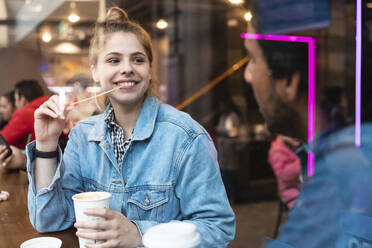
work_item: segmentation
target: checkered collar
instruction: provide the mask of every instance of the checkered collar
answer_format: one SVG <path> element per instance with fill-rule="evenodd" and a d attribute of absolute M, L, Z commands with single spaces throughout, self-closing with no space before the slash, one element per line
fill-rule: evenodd
<path fill-rule="evenodd" d="M 115 119 L 115 115 L 114 110 L 111 104 L 108 107 L 107 113 L 104 120 L 107 125 L 109 129 L 111 129 L 116 126 L 118 126 L 118 125 Z"/>
<path fill-rule="evenodd" d="M 133 135 L 132 136 L 132 140 L 144 140 L 150 137 L 154 129 L 159 109 L 162 103 L 155 97 L 147 97 L 141 109 L 141 111 L 135 126 Z M 111 103 L 106 108 L 103 115 L 98 116 L 99 121 L 97 120 L 94 125 L 96 126 L 90 132 L 88 136 L 88 141 L 104 141 L 108 130 L 108 126 L 105 120 L 108 115 L 108 113 L 111 108 Z"/>

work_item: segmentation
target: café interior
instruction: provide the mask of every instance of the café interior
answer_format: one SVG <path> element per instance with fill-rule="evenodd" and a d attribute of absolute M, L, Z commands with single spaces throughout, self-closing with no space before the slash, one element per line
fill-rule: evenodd
<path fill-rule="evenodd" d="M 294 201 L 302 194 L 301 184 L 317 177 L 317 157 L 308 155 L 307 165 L 297 165 L 302 172 L 296 174 L 296 192 L 289 201 L 283 193 L 287 190 L 281 183 L 286 182 L 283 164 L 276 166 L 274 155 L 275 143 L 283 134 L 273 132 L 267 124 L 253 88 L 244 75 L 251 58 L 245 47 L 246 40 L 264 40 L 268 43 L 273 42 L 301 43 L 308 48 L 307 61 L 308 74 L 307 83 L 307 108 L 303 111 L 307 117 L 307 136 L 305 140 L 282 138 L 295 156 L 300 143 L 312 143 L 317 134 L 316 129 L 317 121 L 315 112 L 328 103 L 331 109 L 326 113 L 342 114 L 346 125 L 356 128 L 351 146 L 356 149 L 368 134 L 357 131 L 369 115 L 368 93 L 372 88 L 371 84 L 370 61 L 372 50 L 372 0 L 308 0 L 288 1 L 266 0 L 29 0 L 0 0 L 0 95 L 12 90 L 17 82 L 27 79 L 34 79 L 41 83 L 47 95 L 62 95 L 69 99 L 81 100 L 101 92 L 100 86 L 92 79 L 89 61 L 89 48 L 95 22 L 101 22 L 110 7 L 116 6 L 124 9 L 132 19 L 144 27 L 151 37 L 154 51 L 153 69 L 159 83 L 160 97 L 163 102 L 187 113 L 207 130 L 217 149 L 220 169 L 229 200 L 236 217 L 236 235 L 229 248 L 261 247 L 265 238 L 274 239 L 280 235 L 282 226 L 293 208 L 302 207 Z M 63 242 L 61 247 L 78 247 L 74 230 L 44 234 L 38 233 L 30 224 L 27 207 L 28 178 L 25 170 L 0 172 L 0 189 L 10 192 L 10 199 L 0 202 L 0 247 L 17 247 L 28 239 L 46 236 L 59 237 Z M 70 114 L 75 123 L 97 113 L 95 102 L 89 101 L 76 107 Z M 247 33 L 247 28 L 255 19 L 259 20 L 260 30 L 256 33 Z M 314 223 L 312 229 L 323 228 Z M 357 245 L 348 247 L 370 247 Z M 344 187 L 354 187 L 350 183 Z"/>

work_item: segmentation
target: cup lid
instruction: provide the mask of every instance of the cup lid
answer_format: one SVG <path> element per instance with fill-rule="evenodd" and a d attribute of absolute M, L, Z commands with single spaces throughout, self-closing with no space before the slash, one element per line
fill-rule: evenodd
<path fill-rule="evenodd" d="M 60 248 L 62 244 L 62 242 L 60 239 L 52 237 L 40 237 L 36 238 L 30 239 L 24 242 L 20 245 L 20 248 Z"/>
<path fill-rule="evenodd" d="M 183 248 L 191 248 L 196 247 L 200 242 L 200 236 L 195 225 L 191 223 L 185 222 L 171 222 L 169 223 L 160 224 L 150 228 L 143 237 L 143 243 L 145 247 L 152 248 L 172 248 L 176 247 Z"/>

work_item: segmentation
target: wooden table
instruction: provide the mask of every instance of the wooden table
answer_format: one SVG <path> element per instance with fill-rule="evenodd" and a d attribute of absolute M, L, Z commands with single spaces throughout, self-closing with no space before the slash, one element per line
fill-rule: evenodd
<path fill-rule="evenodd" d="M 22 171 L 17 172 L 0 173 L 0 190 L 4 190 L 10 192 L 10 198 L 6 201 L 0 202 L 0 248 L 15 248 L 20 247 L 20 244 L 25 241 L 32 238 L 49 236 L 58 238 L 62 240 L 62 248 L 79 248 L 78 239 L 75 235 L 76 230 L 73 228 L 60 232 L 56 232 L 44 234 L 40 234 L 34 229 L 29 220 L 29 216 L 28 212 L 27 203 L 28 181 L 26 172 Z"/>

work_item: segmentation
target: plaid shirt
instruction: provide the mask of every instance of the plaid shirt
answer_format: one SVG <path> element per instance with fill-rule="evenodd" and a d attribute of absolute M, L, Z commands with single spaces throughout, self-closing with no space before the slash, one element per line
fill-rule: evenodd
<path fill-rule="evenodd" d="M 111 139 L 114 149 L 115 156 L 117 160 L 119 167 L 121 167 L 123 161 L 124 155 L 130 143 L 131 139 L 126 140 L 125 142 L 125 134 L 122 128 L 116 123 L 115 119 L 115 115 L 113 107 L 111 106 L 109 110 L 105 119 L 105 121 L 108 127 L 110 134 Z"/>

